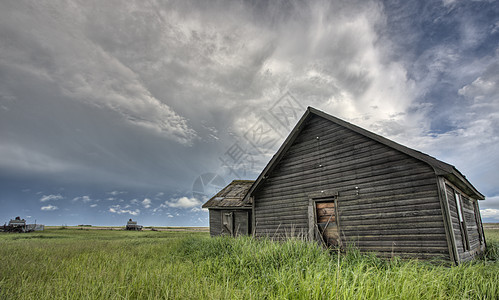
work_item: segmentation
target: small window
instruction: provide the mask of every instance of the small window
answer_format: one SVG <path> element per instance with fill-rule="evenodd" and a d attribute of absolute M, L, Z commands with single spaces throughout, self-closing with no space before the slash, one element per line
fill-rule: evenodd
<path fill-rule="evenodd" d="M 459 219 L 460 222 L 464 222 L 464 220 L 462 210 L 462 206 L 461 199 L 460 195 L 456 192 L 455 191 L 455 196 L 457 209 L 458 213 Z"/>

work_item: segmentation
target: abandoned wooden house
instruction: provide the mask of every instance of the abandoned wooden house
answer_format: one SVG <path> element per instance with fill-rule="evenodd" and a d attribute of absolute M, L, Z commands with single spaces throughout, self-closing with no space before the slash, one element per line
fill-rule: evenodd
<path fill-rule="evenodd" d="M 241 188 L 237 196 L 238 200 L 244 192 L 244 200 L 228 206 L 247 209 L 246 216 L 252 220 L 251 229 L 255 237 L 266 236 L 279 239 L 291 236 L 304 236 L 333 248 L 353 246 L 364 252 L 373 252 L 386 257 L 396 256 L 419 258 L 438 258 L 458 263 L 470 260 L 484 252 L 486 246 L 478 203 L 485 198 L 455 167 L 320 111 L 309 107 L 285 141 L 246 193 Z M 223 190 L 204 206 L 210 208 L 210 224 L 212 235 L 219 234 L 224 222 L 221 200 L 214 200 L 228 193 Z"/>
<path fill-rule="evenodd" d="M 225 235 L 229 235 L 233 236 L 242 235 L 247 235 L 251 233 L 251 211 L 252 207 L 251 204 L 243 203 L 243 199 L 254 181 L 250 180 L 233 180 L 230 184 L 215 195 L 202 206 L 204 208 L 208 208 L 209 212 L 210 232 L 210 236 Z"/>

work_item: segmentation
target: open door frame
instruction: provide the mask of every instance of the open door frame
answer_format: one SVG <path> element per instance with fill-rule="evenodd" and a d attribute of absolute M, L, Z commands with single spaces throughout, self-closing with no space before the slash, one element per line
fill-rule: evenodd
<path fill-rule="evenodd" d="M 309 194 L 308 214 L 309 228 L 308 233 L 308 237 L 310 241 L 317 241 L 322 245 L 326 247 L 328 246 L 324 240 L 318 228 L 317 224 L 317 220 L 316 203 L 325 201 L 329 200 L 333 200 L 335 205 L 335 219 L 336 225 L 338 229 L 338 237 L 337 241 L 340 248 L 342 245 L 340 234 L 340 224 L 338 210 L 338 192 L 331 190 L 327 190 Z"/>

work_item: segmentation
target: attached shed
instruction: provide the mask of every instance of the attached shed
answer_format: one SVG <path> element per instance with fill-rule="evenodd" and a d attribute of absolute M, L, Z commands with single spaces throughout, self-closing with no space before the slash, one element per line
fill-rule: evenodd
<path fill-rule="evenodd" d="M 243 202 L 252 206 L 254 236 L 266 236 L 279 239 L 291 236 L 305 236 L 331 247 L 345 247 L 352 245 L 365 252 L 373 252 L 386 257 L 396 256 L 419 258 L 439 258 L 458 263 L 470 260 L 484 252 L 486 246 L 478 203 L 485 198 L 455 167 L 313 108 L 309 107 L 285 141 L 249 190 Z"/>
<path fill-rule="evenodd" d="M 242 235 L 247 235 L 251 234 L 251 212 L 252 208 L 251 204 L 242 202 L 244 198 L 254 181 L 250 180 L 234 180 L 227 186 L 206 202 L 202 207 L 209 209 L 210 236 L 227 235 L 235 236 Z"/>

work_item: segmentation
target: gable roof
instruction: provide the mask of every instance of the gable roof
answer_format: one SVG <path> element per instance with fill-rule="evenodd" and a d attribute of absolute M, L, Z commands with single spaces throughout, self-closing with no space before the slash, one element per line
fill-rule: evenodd
<path fill-rule="evenodd" d="M 252 206 L 243 202 L 243 200 L 250 188 L 254 182 L 253 180 L 234 180 L 205 203 L 202 207 L 203 208 L 228 207 L 250 207 Z"/>
<path fill-rule="evenodd" d="M 302 130 L 307 120 L 314 116 L 323 118 L 387 146 L 399 151 L 428 164 L 434 169 L 436 175 L 443 176 L 470 196 L 482 200 L 485 198 L 455 167 L 419 151 L 409 148 L 379 135 L 347 122 L 312 107 L 308 107 L 304 114 L 295 126 L 279 149 L 255 181 L 244 200 L 245 203 L 250 203 L 249 197 L 260 185 L 275 167 L 282 158 Z"/>

